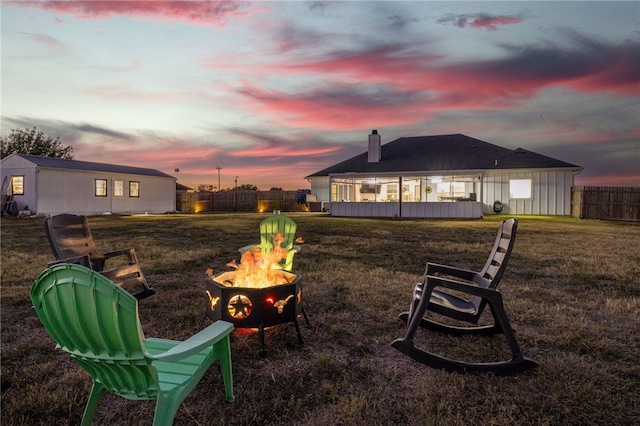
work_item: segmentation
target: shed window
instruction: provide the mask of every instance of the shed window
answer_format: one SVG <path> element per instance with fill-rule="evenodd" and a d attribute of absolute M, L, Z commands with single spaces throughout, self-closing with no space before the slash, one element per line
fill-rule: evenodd
<path fill-rule="evenodd" d="M 130 181 L 129 184 L 129 197 L 135 197 L 135 198 L 139 197 L 140 182 L 136 181 Z"/>
<path fill-rule="evenodd" d="M 510 193 L 510 199 L 532 199 L 532 179 L 511 179 L 509 183 Z"/>
<path fill-rule="evenodd" d="M 11 185 L 12 194 L 17 195 L 24 195 L 24 176 L 12 176 L 11 183 L 12 187 Z"/>
<path fill-rule="evenodd" d="M 107 195 L 107 180 L 105 179 L 95 179 L 95 196 L 100 197 L 106 197 Z"/>
<path fill-rule="evenodd" d="M 114 180 L 114 196 L 122 196 L 124 195 L 123 190 L 123 181 Z"/>

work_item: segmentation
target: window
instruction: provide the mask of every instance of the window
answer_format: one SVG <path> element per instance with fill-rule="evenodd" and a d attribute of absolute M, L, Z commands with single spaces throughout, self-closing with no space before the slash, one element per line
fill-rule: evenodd
<path fill-rule="evenodd" d="M 107 180 L 105 179 L 95 179 L 95 196 L 100 197 L 106 197 L 107 195 Z"/>
<path fill-rule="evenodd" d="M 509 183 L 510 197 L 512 199 L 532 199 L 532 179 L 511 179 Z"/>
<path fill-rule="evenodd" d="M 12 194 L 17 195 L 24 195 L 24 176 L 12 176 L 11 182 L 12 188 L 11 186 Z"/>
<path fill-rule="evenodd" d="M 132 181 L 130 182 L 129 183 L 129 197 L 139 197 L 139 194 L 140 182 L 136 181 Z"/>
<path fill-rule="evenodd" d="M 114 181 L 114 196 L 120 197 L 118 196 L 123 196 L 123 181 L 116 181 L 118 180 Z"/>
<path fill-rule="evenodd" d="M 437 194 L 439 201 L 455 201 L 464 198 L 466 194 L 465 187 L 465 183 L 460 181 L 454 182 L 445 181 L 443 182 L 438 182 L 436 185 L 437 190 Z"/>

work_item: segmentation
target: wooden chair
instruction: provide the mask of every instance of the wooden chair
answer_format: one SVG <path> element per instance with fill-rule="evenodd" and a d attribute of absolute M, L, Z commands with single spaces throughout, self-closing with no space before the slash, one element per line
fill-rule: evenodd
<path fill-rule="evenodd" d="M 133 296 L 102 275 L 83 266 L 62 263 L 45 270 L 35 281 L 29 293 L 36 313 L 46 329 L 56 342 L 58 348 L 68 353 L 93 379 L 93 385 L 83 416 L 82 425 L 90 426 L 102 394 L 106 390 L 130 400 L 157 400 L 153 425 L 171 425 L 181 403 L 195 387 L 213 363 L 219 360 L 227 401 L 234 401 L 229 335 L 234 327 L 228 322 L 218 321 L 185 341 L 177 341 L 144 337 L 141 324 L 138 317 L 138 302 Z"/>
<path fill-rule="evenodd" d="M 62 214 L 54 216 L 50 216 L 45 219 L 44 227 L 51 248 L 57 261 L 49 263 L 49 267 L 58 263 L 76 263 L 90 268 L 99 272 L 120 286 L 128 290 L 138 288 L 132 292 L 138 301 L 153 295 L 157 292 L 149 286 L 140 266 L 134 249 L 130 248 L 111 251 L 104 253 L 98 253 L 86 216 L 67 214 Z M 107 261 L 111 259 L 109 268 L 105 270 Z"/>
<path fill-rule="evenodd" d="M 513 374 L 537 367 L 537 363 L 524 357 L 512 329 L 504 307 L 501 293 L 496 290 L 505 270 L 514 245 L 517 227 L 517 219 L 509 219 L 500 224 L 496 239 L 488 259 L 480 273 L 449 266 L 427 263 L 424 279 L 415 286 L 409 311 L 401 313 L 399 318 L 407 322 L 408 326 L 403 337 L 392 342 L 392 346 L 413 359 L 426 365 L 454 372 L 492 372 L 499 375 Z M 483 363 L 468 362 L 446 358 L 416 347 L 413 340 L 418 327 L 455 335 L 474 334 L 504 334 L 513 357 L 507 361 Z M 427 311 L 457 320 L 472 325 L 466 326 L 454 326 L 441 323 L 425 316 Z M 479 320 L 487 304 L 493 316 L 493 325 L 477 325 Z"/>
<path fill-rule="evenodd" d="M 300 246 L 295 244 L 295 236 L 297 228 L 297 224 L 290 218 L 283 215 L 277 214 L 268 217 L 260 223 L 260 243 L 243 247 L 238 250 L 242 253 L 252 248 L 259 247 L 264 255 L 269 255 L 277 243 L 275 238 L 280 234 L 284 240 L 279 243 L 281 248 L 286 251 L 286 258 L 281 261 L 282 270 L 291 271 L 293 267 L 293 259 L 295 254 L 300 251 Z"/>

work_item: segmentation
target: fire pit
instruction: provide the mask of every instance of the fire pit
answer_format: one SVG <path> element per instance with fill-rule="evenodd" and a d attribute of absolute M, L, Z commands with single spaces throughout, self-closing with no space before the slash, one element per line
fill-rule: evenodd
<path fill-rule="evenodd" d="M 238 271 L 223 272 L 214 276 L 205 285 L 209 302 L 206 315 L 213 321 L 220 320 L 231 322 L 238 328 L 245 328 L 258 329 L 260 355 L 265 357 L 264 340 L 264 328 L 290 322 L 294 323 L 298 339 L 302 345 L 302 338 L 297 318 L 301 313 L 309 326 L 308 319 L 302 305 L 302 295 L 300 286 L 301 276 L 293 273 L 281 270 L 271 270 L 267 272 L 279 283 L 273 285 L 258 287 L 246 287 L 236 286 Z"/>
<path fill-rule="evenodd" d="M 278 215 L 265 220 L 260 226 L 269 229 L 261 237 L 261 244 L 243 247 L 240 251 L 242 255 L 239 265 L 235 260 L 226 264 L 236 270 L 214 275 L 211 269 L 205 272 L 212 279 L 205 284 L 208 303 L 206 314 L 212 321 L 223 320 L 233 323 L 237 328 L 258 329 L 260 355 L 264 356 L 264 328 L 290 322 L 294 323 L 299 342 L 303 344 L 297 317 L 302 314 L 307 324 L 310 325 L 302 304 L 301 276 L 284 269 L 286 267 L 291 268 L 290 245 L 286 240 L 295 238 L 293 233 L 295 222 Z M 285 236 L 278 230 L 282 226 L 290 232 Z"/>

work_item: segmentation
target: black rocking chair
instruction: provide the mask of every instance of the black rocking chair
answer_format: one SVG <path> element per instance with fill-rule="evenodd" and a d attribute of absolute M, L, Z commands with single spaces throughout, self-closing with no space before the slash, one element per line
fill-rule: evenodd
<path fill-rule="evenodd" d="M 524 357 L 511 326 L 504 307 L 502 295 L 496 289 L 506 268 L 515 240 L 518 219 L 509 219 L 501 223 L 494 245 L 487 261 L 480 273 L 449 266 L 427 263 L 426 270 L 423 280 L 415 286 L 410 311 L 401 313 L 399 318 L 408 324 L 404 336 L 392 342 L 391 346 L 415 360 L 426 365 L 452 372 L 469 372 L 478 373 L 491 372 L 497 375 L 506 375 L 515 374 L 539 366 L 536 362 Z M 452 335 L 479 334 L 489 335 L 504 334 L 508 345 L 512 353 L 512 358 L 506 361 L 482 363 L 450 359 L 418 348 L 414 344 L 413 339 L 418 327 Z M 441 323 L 424 317 L 427 310 L 453 319 L 472 324 L 471 326 L 454 326 Z M 478 325 L 478 321 L 488 303 L 494 320 L 493 325 Z M 441 291 L 438 288 L 465 294 L 470 297 L 461 297 L 450 292 Z"/>
<path fill-rule="evenodd" d="M 48 267 L 61 263 L 73 263 L 81 265 L 101 273 L 119 286 L 132 293 L 138 301 L 153 295 L 157 292 L 149 286 L 138 261 L 134 248 L 128 248 L 102 253 L 98 252 L 90 228 L 87 217 L 82 215 L 61 214 L 45 218 L 44 226 L 46 234 L 51 248 L 56 260 L 49 263 Z M 111 259 L 109 267 L 105 264 Z"/>

